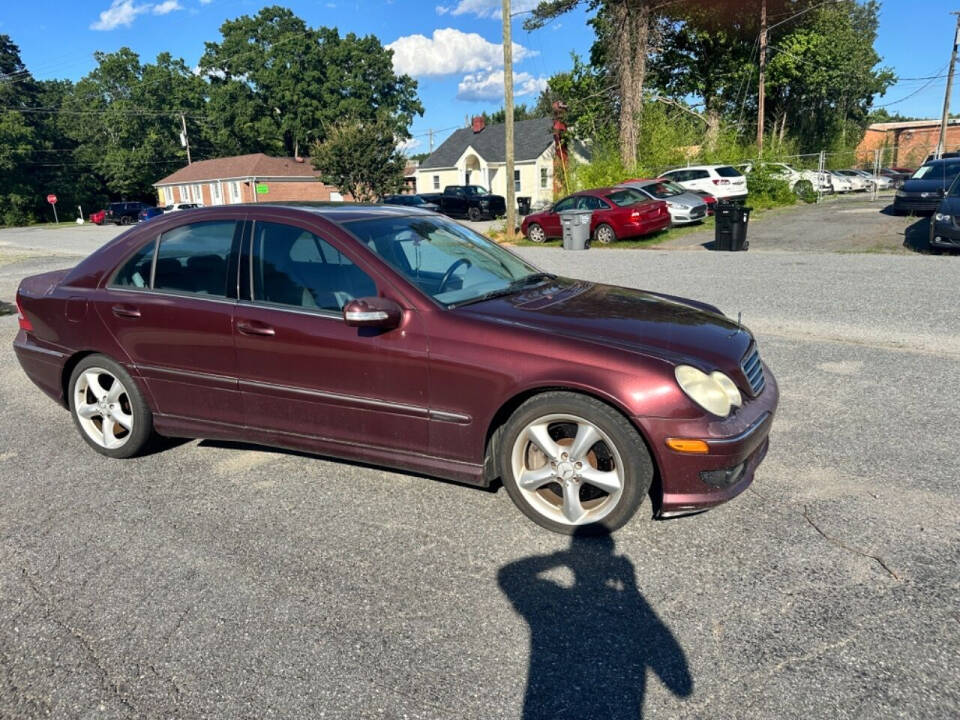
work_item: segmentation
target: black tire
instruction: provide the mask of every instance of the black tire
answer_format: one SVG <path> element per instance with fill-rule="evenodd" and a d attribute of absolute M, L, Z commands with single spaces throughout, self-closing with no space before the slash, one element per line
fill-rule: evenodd
<path fill-rule="evenodd" d="M 794 193 L 799 196 L 803 197 L 814 193 L 813 185 L 810 180 L 802 179 L 795 183 L 794 188 Z"/>
<path fill-rule="evenodd" d="M 124 368 L 105 355 L 95 354 L 83 358 L 76 366 L 71 374 L 67 389 L 69 406 L 74 423 L 81 436 L 94 450 L 108 457 L 119 459 L 134 457 L 144 450 L 154 435 L 153 430 L 152 412 L 135 382 Z M 77 411 L 77 403 L 79 396 L 76 390 L 78 378 L 92 368 L 103 369 L 120 381 L 126 391 L 124 395 L 127 401 L 117 400 L 125 405 L 124 410 L 133 416 L 133 426 L 120 447 L 108 448 L 97 443 L 84 428 Z"/>
<path fill-rule="evenodd" d="M 531 223 L 527 229 L 527 237 L 531 242 L 540 243 L 544 243 L 547 239 L 544 231 L 538 223 Z"/>
<path fill-rule="evenodd" d="M 120 224 L 123 225 L 129 225 L 133 222 L 133 218 L 129 217 L 125 214 L 120 220 Z"/>
<path fill-rule="evenodd" d="M 603 223 L 595 228 L 593 239 L 602 244 L 606 245 L 611 244 L 618 239 L 614 230 L 609 224 Z"/>
<path fill-rule="evenodd" d="M 468 210 L 468 219 L 471 221 L 476 222 L 481 220 L 481 212 L 479 208 L 475 207 L 469 207 Z"/>
<path fill-rule="evenodd" d="M 542 527 L 561 534 L 588 533 L 604 534 L 617 530 L 632 518 L 650 490 L 654 474 L 654 465 L 644 442 L 638 432 L 622 414 L 599 400 L 575 393 L 559 391 L 552 391 L 537 395 L 523 403 L 509 418 L 499 439 L 497 450 L 497 460 L 501 479 L 512 500 L 526 516 Z M 593 425 L 609 437 L 622 461 L 623 486 L 619 500 L 599 521 L 582 524 L 569 524 L 552 520 L 532 506 L 524 496 L 514 476 L 513 459 L 514 447 L 527 426 L 542 417 L 565 414 L 577 416 Z"/>

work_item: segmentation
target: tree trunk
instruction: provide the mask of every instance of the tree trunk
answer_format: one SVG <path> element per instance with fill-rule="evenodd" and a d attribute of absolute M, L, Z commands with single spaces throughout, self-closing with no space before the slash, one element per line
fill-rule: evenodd
<path fill-rule="evenodd" d="M 780 121 L 780 126 L 778 136 L 778 141 L 780 146 L 782 146 L 784 140 L 787 114 L 786 110 L 784 110 L 781 116 Z"/>
<path fill-rule="evenodd" d="M 721 120 L 719 112 L 714 108 L 707 108 L 705 115 L 706 128 L 705 135 L 705 149 L 709 152 L 715 152 L 719 138 Z"/>
<path fill-rule="evenodd" d="M 639 136 L 639 121 L 642 110 L 642 95 L 645 78 L 649 37 L 650 13 L 646 0 L 621 0 L 612 5 L 613 30 L 610 37 L 613 45 L 611 56 L 615 59 L 620 98 L 620 113 L 619 132 L 621 159 L 625 167 L 632 170 L 636 165 Z"/>

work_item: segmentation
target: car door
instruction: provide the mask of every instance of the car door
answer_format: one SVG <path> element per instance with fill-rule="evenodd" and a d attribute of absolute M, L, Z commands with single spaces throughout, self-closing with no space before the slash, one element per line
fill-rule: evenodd
<path fill-rule="evenodd" d="M 610 211 L 612 206 L 602 199 L 592 195 L 580 195 L 577 200 L 576 208 L 582 210 L 588 210 L 592 211 L 591 220 L 591 238 L 597 226 L 602 223 L 613 224 Z M 614 227 L 615 233 L 618 228 Z"/>
<path fill-rule="evenodd" d="M 542 226 L 547 237 L 562 237 L 562 227 L 559 213 L 568 210 L 572 210 L 576 208 L 579 196 L 569 196 L 562 199 L 555 204 L 549 213 L 545 213 L 542 217 L 543 219 Z"/>
<path fill-rule="evenodd" d="M 191 223 L 173 227 L 143 243 L 94 297 L 94 309 L 127 356 L 121 360 L 143 379 L 154 400 L 156 413 L 174 418 L 240 424 L 243 418 L 236 376 L 233 325 L 236 288 L 236 269 L 242 222 L 231 219 Z M 227 282 L 232 271 L 234 283 Z"/>
<path fill-rule="evenodd" d="M 330 223 L 299 226 L 285 218 L 266 215 L 253 222 L 242 262 L 241 298 L 235 320 L 237 363 L 247 427 L 283 436 L 316 439 L 322 442 L 385 448 L 405 452 L 426 452 L 429 439 L 429 417 L 427 341 L 419 313 L 407 306 L 401 327 L 386 332 L 346 326 L 342 313 L 343 304 L 354 298 L 384 295 L 404 305 L 404 298 L 385 280 L 359 263 L 354 241 Z"/>
<path fill-rule="evenodd" d="M 466 195 L 463 188 L 453 188 L 445 189 L 443 197 L 443 209 L 448 215 L 462 216 L 467 214 L 467 202 Z"/>

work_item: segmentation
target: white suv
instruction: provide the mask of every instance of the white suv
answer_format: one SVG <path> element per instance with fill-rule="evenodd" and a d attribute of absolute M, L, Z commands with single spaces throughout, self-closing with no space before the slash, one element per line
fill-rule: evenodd
<path fill-rule="evenodd" d="M 714 196 L 719 200 L 744 200 L 747 196 L 747 185 L 745 176 L 735 168 L 729 165 L 704 165 L 675 169 L 664 173 L 659 177 L 676 183 L 689 190 L 704 192 Z"/>

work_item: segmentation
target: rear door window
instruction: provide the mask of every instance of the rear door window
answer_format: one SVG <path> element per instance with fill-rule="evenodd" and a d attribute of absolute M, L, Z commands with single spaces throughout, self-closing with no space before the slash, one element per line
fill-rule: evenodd
<path fill-rule="evenodd" d="M 146 289 L 150 287 L 153 261 L 156 245 L 156 238 L 143 247 L 126 262 L 115 275 L 112 284 L 113 286 L 128 289 L 133 288 Z"/>
<path fill-rule="evenodd" d="M 238 225 L 237 221 L 209 221 L 180 226 L 163 234 L 160 239 L 154 273 L 154 289 L 224 298 L 227 294 L 227 269 Z"/>

